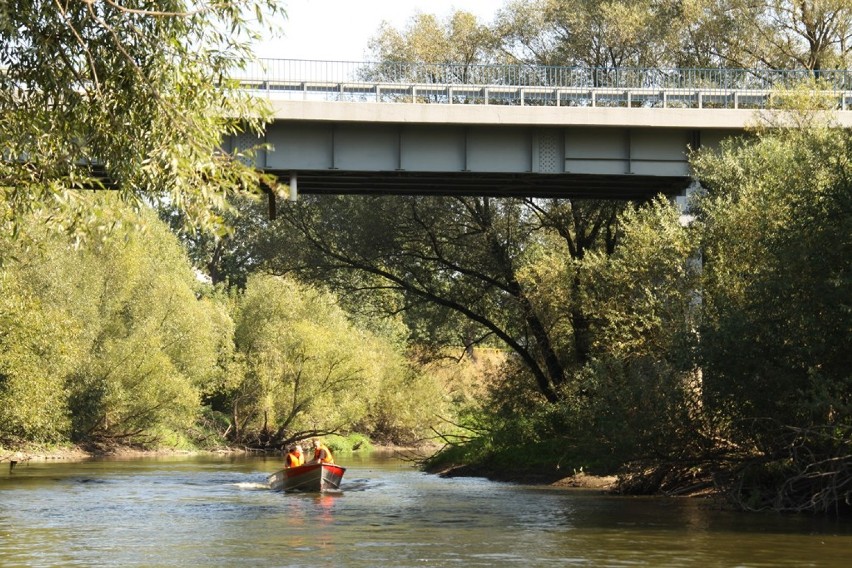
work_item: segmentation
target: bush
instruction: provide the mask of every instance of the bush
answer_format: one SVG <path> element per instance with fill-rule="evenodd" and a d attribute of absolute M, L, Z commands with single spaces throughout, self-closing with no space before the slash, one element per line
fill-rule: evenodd
<path fill-rule="evenodd" d="M 372 450 L 372 444 L 369 438 L 361 434 L 354 433 L 346 435 L 330 435 L 323 439 L 326 444 L 332 452 L 336 454 L 345 453 L 351 453 L 355 451 L 368 451 Z"/>

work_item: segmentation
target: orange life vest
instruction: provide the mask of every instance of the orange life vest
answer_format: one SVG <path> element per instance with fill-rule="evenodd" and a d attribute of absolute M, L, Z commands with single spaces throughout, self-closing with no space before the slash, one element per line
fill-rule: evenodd
<path fill-rule="evenodd" d="M 285 459 L 285 464 L 287 468 L 303 465 L 304 461 L 304 456 L 301 454 L 294 451 L 290 451 L 287 455 Z"/>
<path fill-rule="evenodd" d="M 334 463 L 332 455 L 329 449 L 325 445 L 321 444 L 319 447 L 315 448 L 314 461 L 330 464 Z M 325 458 L 321 459 L 324 451 Z"/>

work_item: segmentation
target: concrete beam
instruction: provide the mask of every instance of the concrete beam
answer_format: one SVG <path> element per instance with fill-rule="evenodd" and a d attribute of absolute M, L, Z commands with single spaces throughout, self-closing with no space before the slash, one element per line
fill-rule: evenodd
<path fill-rule="evenodd" d="M 650 108 L 484 105 L 351 102 L 269 99 L 275 120 L 417 124 L 472 125 L 515 125 L 553 127 L 564 126 L 602 126 L 701 129 L 741 129 L 759 122 L 760 115 L 774 111 L 743 109 Z M 841 126 L 852 128 L 852 111 L 839 111 L 836 116 Z"/>

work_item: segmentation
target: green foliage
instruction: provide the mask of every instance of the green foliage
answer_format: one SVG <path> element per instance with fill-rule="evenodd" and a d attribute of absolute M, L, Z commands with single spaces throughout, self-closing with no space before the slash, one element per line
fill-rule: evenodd
<path fill-rule="evenodd" d="M 504 379 L 495 382 L 487 403 L 461 420 L 462 431 L 446 435 L 453 444 L 430 462 L 432 468 L 460 460 L 486 467 L 490 471 L 532 471 L 550 476 L 569 475 L 575 470 L 604 474 L 614 472 L 627 462 L 687 457 L 699 453 L 706 440 L 700 405 L 700 376 L 693 360 L 700 303 L 697 294 L 700 276 L 696 232 L 682 225 L 678 208 L 661 198 L 639 207 L 625 209 L 617 219 L 618 240 L 612 249 L 589 246 L 582 256 L 569 254 L 569 246 L 580 238 L 568 240 L 559 236 L 558 209 L 549 210 L 549 226 L 555 230 L 528 246 L 519 279 L 554 336 L 555 345 L 572 334 L 572 309 L 579 305 L 590 323 L 589 359 L 582 365 L 571 367 L 571 380 L 563 384 L 558 402 L 547 404 L 533 393 L 534 380 L 519 362 L 504 367 Z"/>
<path fill-rule="evenodd" d="M 27 291 L 16 272 L 4 271 L 0 273 L 0 426 L 0 443 L 13 444 L 25 441 L 37 443 L 57 443 L 67 440 L 70 428 L 67 394 L 63 379 L 74 359 L 74 343 L 72 339 L 76 326 L 61 311 L 44 304 Z"/>
<path fill-rule="evenodd" d="M 204 405 L 200 410 L 199 415 L 194 425 L 185 431 L 185 435 L 191 445 L 196 449 L 209 450 L 218 450 L 228 446 L 227 432 L 232 428 L 230 415 L 213 409 L 211 405 Z"/>
<path fill-rule="evenodd" d="M 91 350 L 70 382 L 73 399 L 85 402 L 85 411 L 75 413 L 78 433 L 90 436 L 123 437 L 144 432 L 156 424 L 169 424 L 177 429 L 192 423 L 197 406 L 198 387 L 209 379 L 215 371 L 219 338 L 215 337 L 209 305 L 195 298 L 195 281 L 183 252 L 173 236 L 151 217 L 146 232 L 127 235 L 123 242 L 112 239 L 103 243 L 91 256 L 84 251 L 82 261 L 86 267 L 86 285 L 103 292 L 88 304 L 99 316 L 87 326 L 92 338 Z"/>
<path fill-rule="evenodd" d="M 852 135 L 804 112 L 794 123 L 805 127 L 760 129 L 750 140 L 727 144 L 717 153 L 700 153 L 694 163 L 708 192 L 696 206 L 704 240 L 704 310 L 700 348 L 705 405 L 727 419 L 724 435 L 734 448 L 749 448 L 746 465 L 728 479 L 733 497 L 741 506 L 758 509 L 832 511 L 846 498 L 840 489 L 849 483 L 847 435 L 852 421 L 852 379 L 847 348 L 850 343 L 852 230 Z"/>
<path fill-rule="evenodd" d="M 443 448 L 425 460 L 424 465 L 427 469 L 434 471 L 443 470 L 451 467 L 468 464 L 479 464 L 486 463 L 490 456 L 495 453 L 495 445 L 500 443 L 494 434 L 499 430 L 493 426 L 498 417 L 492 409 L 485 411 L 481 405 L 470 405 L 461 409 L 458 414 L 457 421 L 452 428 L 442 427 L 442 438 L 445 444 Z M 523 444 L 523 440 L 515 439 L 513 447 L 519 447 Z"/>
<path fill-rule="evenodd" d="M 706 67 L 793 69 L 808 69 L 818 75 L 820 70 L 850 68 L 852 48 L 848 40 L 852 25 L 852 11 L 847 0 L 804 0 L 793 2 L 782 0 L 685 0 L 664 2 L 649 0 L 534 0 L 507 2 L 490 29 L 499 60 L 602 69 L 640 67 Z M 413 40 L 418 28 L 412 27 L 397 36 Z"/>
<path fill-rule="evenodd" d="M 348 276 L 365 273 L 385 280 L 384 290 L 397 290 L 407 307 L 430 303 L 435 309 L 417 311 L 420 322 L 442 331 L 441 310 L 449 308 L 468 321 L 452 331 L 483 337 L 490 333 L 504 341 L 512 354 L 500 378 L 494 381 L 487 412 L 471 408 L 472 423 L 461 421 L 462 432 L 445 429 L 444 435 L 466 446 L 469 457 L 491 461 L 525 446 L 563 446 L 566 463 L 610 469 L 620 460 L 662 454 L 695 439 L 698 378 L 693 359 L 698 307 L 699 266 L 695 233 L 682 225 L 678 209 L 663 199 L 635 208 L 604 203 L 481 199 L 325 199 L 320 207 L 305 200 L 288 210 L 284 218 L 288 240 L 299 234 L 306 240 L 297 258 L 290 250 L 270 258 L 269 264 L 283 271 L 295 266 L 310 266 L 303 274 L 346 290 L 357 286 Z M 271 235 L 268 250 L 275 249 L 275 237 Z"/>
<path fill-rule="evenodd" d="M 433 435 L 433 430 L 442 419 L 453 415 L 455 406 L 451 400 L 441 376 L 418 364 L 395 342 L 376 336 L 366 345 L 370 349 L 364 351 L 366 361 L 370 366 L 375 383 L 363 417 L 353 425 L 351 429 L 369 434 L 372 439 L 385 443 L 401 445 L 417 445 Z"/>
<path fill-rule="evenodd" d="M 232 411 L 238 438 L 258 436 L 261 444 L 277 444 L 286 439 L 301 439 L 312 436 L 356 429 L 396 442 L 422 438 L 422 431 L 436 419 L 430 415 L 442 406 L 441 394 L 434 382 L 413 370 L 396 345 L 353 325 L 333 296 L 290 279 L 256 274 L 249 278 L 244 296 L 239 301 L 236 314 L 235 342 L 242 369 L 238 379 L 224 386 L 223 395 Z"/>
<path fill-rule="evenodd" d="M 722 3 L 711 0 L 697 0 L 691 12 L 696 16 L 692 30 L 704 39 L 702 46 L 731 66 L 744 68 L 765 66 L 777 69 L 803 68 L 816 71 L 834 68 L 848 68 L 852 49 L 847 40 L 852 26 L 852 8 L 846 0 L 801 0 L 794 2 L 783 0 L 763 0 L 756 2 L 745 0 L 728 0 Z"/>
<path fill-rule="evenodd" d="M 664 61 L 667 35 L 677 21 L 676 14 L 669 10 L 667 4 L 648 0 L 613 0 L 601 1 L 579 0 L 538 0 L 531 2 L 513 2 L 508 4 L 498 19 L 496 31 L 507 51 L 517 55 L 520 60 L 549 65 L 583 66 L 597 68 L 658 66 Z"/>
<path fill-rule="evenodd" d="M 607 446 L 607 433 L 599 432 L 587 421 L 594 416 L 568 401 L 553 404 L 526 405 L 521 407 L 505 401 L 503 406 L 490 405 L 484 408 L 471 408 L 461 414 L 460 421 L 456 428 L 443 434 L 446 445 L 437 453 L 425 461 L 425 468 L 435 472 L 460 465 L 475 474 L 479 473 L 498 478 L 511 479 L 515 477 L 537 477 L 541 479 L 554 479 L 571 475 L 575 471 L 604 475 L 614 472 L 623 462 L 623 455 L 616 452 L 619 448 Z"/>
<path fill-rule="evenodd" d="M 76 2 L 60 4 L 39 0 L 3 3 L 0 12 L 0 136 L 4 159 L 0 164 L 0 232 L 18 232 L 21 218 L 34 209 L 46 211 L 45 220 L 85 233 L 105 223 L 103 207 L 112 202 L 91 203 L 73 190 L 106 187 L 115 190 L 122 201 L 140 209 L 144 203 L 160 200 L 184 212 L 189 227 L 219 229 L 219 213 L 229 192 L 258 188 L 259 175 L 237 158 L 217 151 L 224 136 L 245 130 L 259 131 L 267 114 L 264 106 L 240 91 L 228 77 L 250 58 L 248 41 L 257 36 L 256 14 L 274 16 L 280 11 L 275 0 L 258 0 L 250 4 L 228 1 L 189 3 L 179 0 L 159 2 Z"/>
<path fill-rule="evenodd" d="M 329 285 L 344 293 L 379 289 L 383 295 L 383 307 L 394 316 L 404 310 L 408 327 L 418 334 L 412 338 L 420 345 L 443 346 L 502 345 L 515 353 L 530 370 L 542 395 L 554 402 L 559 396 L 558 391 L 569 379 L 568 370 L 583 364 L 590 354 L 591 333 L 580 284 L 573 278 L 562 283 L 563 296 L 546 294 L 550 280 L 539 286 L 537 274 L 529 268 L 539 257 L 544 271 L 549 268 L 544 251 L 549 243 L 556 242 L 567 259 L 559 261 L 570 270 L 589 250 L 612 247 L 617 204 L 598 202 L 563 203 L 558 201 L 462 197 L 432 198 L 347 197 L 304 199 L 282 213 L 281 222 L 274 225 L 257 254 L 265 256 L 267 266 L 278 272 L 296 271 L 310 281 Z M 281 242 L 301 243 L 283 250 Z M 551 307 L 546 303 L 559 297 Z"/>
<path fill-rule="evenodd" d="M 200 446 L 196 440 L 190 438 L 188 429 L 174 430 L 170 428 L 162 426 L 155 426 L 146 430 L 144 438 L 140 437 L 137 441 L 137 445 L 142 449 L 157 450 L 167 450 L 187 452 L 196 451 Z"/>
<path fill-rule="evenodd" d="M 235 342 L 246 361 L 245 381 L 253 386 L 255 408 L 249 410 L 262 420 L 261 429 L 266 433 L 279 431 L 291 437 L 300 437 L 298 433 L 335 431 L 349 423 L 363 412 L 365 401 L 362 394 L 368 378 L 358 356 L 361 346 L 360 338 L 331 297 L 306 288 L 293 281 L 259 275 L 250 278 L 236 318 Z"/>
<path fill-rule="evenodd" d="M 216 375 L 217 350 L 223 343 L 220 315 L 207 300 L 195 297 L 196 281 L 179 243 L 150 211 L 142 216 L 119 205 L 113 195 L 89 196 L 93 203 L 121 213 L 114 220 L 114 229 L 104 240 L 88 240 L 84 246 L 74 247 L 74 240 L 40 224 L 38 215 L 25 219 L 27 232 L 40 244 L 36 249 L 21 240 L 8 240 L 8 249 L 17 253 L 3 264 L 4 308 L 0 336 L 10 341 L 3 372 L 3 396 L 13 401 L 3 409 L 10 414 L 2 427 L 5 435 L 25 440 L 71 438 L 78 441 L 121 440 L 131 442 L 148 440 L 156 428 L 178 431 L 192 425 L 197 412 L 199 387 Z"/>
<path fill-rule="evenodd" d="M 442 22 L 432 14 L 420 13 L 413 15 L 409 20 L 404 30 L 397 30 L 384 22 L 369 44 L 372 60 L 382 62 L 419 62 L 431 64 L 441 64 L 448 63 L 460 65 L 469 65 L 487 62 L 493 57 L 495 45 L 494 37 L 485 25 L 480 23 L 473 14 L 462 11 L 456 11 Z"/>
<path fill-rule="evenodd" d="M 612 256 L 595 251 L 586 256 L 582 270 L 586 271 L 587 292 L 594 301 L 601 326 L 597 347 L 599 351 L 617 358 L 646 358 L 652 360 L 672 357 L 676 343 L 683 340 L 697 322 L 697 298 L 699 267 L 696 234 L 682 226 L 678 207 L 662 198 L 640 208 L 626 210 L 620 218 L 621 239 Z"/>
<path fill-rule="evenodd" d="M 348 454 L 357 451 L 370 452 L 373 448 L 370 438 L 363 434 L 354 433 L 346 435 L 333 434 L 323 438 L 324 443 L 328 446 L 335 456 L 342 454 Z"/>
<path fill-rule="evenodd" d="M 852 141 L 847 131 L 829 128 L 771 131 L 747 144 L 726 146 L 719 155 L 703 155 L 695 163 L 710 191 L 699 207 L 705 228 L 706 316 L 703 328 L 707 391 L 717 405 L 729 408 L 734 419 L 770 418 L 784 424 L 803 426 L 850 419 L 850 379 L 846 349 L 850 339 L 850 269 L 852 202 L 850 196 L 850 152 Z M 752 427 L 745 421 L 743 435 Z"/>

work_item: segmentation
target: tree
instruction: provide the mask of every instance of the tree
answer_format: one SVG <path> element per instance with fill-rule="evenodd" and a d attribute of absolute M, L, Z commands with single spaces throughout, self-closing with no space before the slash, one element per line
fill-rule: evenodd
<path fill-rule="evenodd" d="M 849 484 L 848 464 L 852 426 L 852 384 L 847 347 L 850 343 L 852 228 L 852 138 L 847 130 L 813 122 L 805 127 L 764 130 L 750 140 L 726 143 L 719 153 L 702 152 L 693 162 L 707 193 L 698 205 L 699 219 L 704 227 L 704 314 L 700 332 L 705 404 L 728 419 L 727 437 L 743 471 L 731 478 L 741 483 L 740 502 L 750 508 L 771 507 L 782 510 L 836 510 L 850 494 L 840 489 Z"/>
<path fill-rule="evenodd" d="M 749 143 L 727 143 L 719 155 L 702 154 L 695 163 L 709 191 L 700 208 L 706 228 L 705 260 L 707 317 L 703 332 L 708 380 L 720 403 L 730 407 L 738 418 L 769 418 L 784 424 L 807 426 L 847 415 L 849 379 L 844 345 L 849 339 L 849 314 L 846 308 L 850 284 L 848 275 L 850 243 L 848 230 L 852 212 L 849 196 L 849 134 L 839 129 L 815 128 L 771 131 Z"/>
<path fill-rule="evenodd" d="M 417 13 L 412 16 L 403 30 L 396 30 L 385 21 L 367 45 L 373 61 L 388 62 L 439 64 L 457 64 L 465 67 L 490 61 L 493 55 L 494 39 L 485 25 L 480 23 L 473 14 L 463 11 L 456 11 L 442 22 L 433 14 Z"/>
<path fill-rule="evenodd" d="M 142 217 L 118 203 L 98 203 L 104 200 L 119 201 L 116 195 L 90 196 L 96 206 L 111 209 L 116 226 L 100 239 L 90 238 L 80 246 L 71 236 L 53 231 L 42 223 L 38 213 L 25 220 L 27 233 L 39 244 L 33 246 L 20 239 L 6 238 L 8 257 L 0 273 L 6 295 L 0 335 L 10 342 L 2 374 L 3 391 L 15 402 L 4 408 L 11 414 L 6 424 L 14 436 L 27 442 L 42 439 L 45 426 L 23 428 L 31 413 L 50 426 L 50 441 L 71 440 L 79 442 L 146 442 L 170 432 L 185 432 L 197 418 L 199 390 L 217 375 L 217 350 L 223 342 L 220 314 L 209 302 L 196 296 L 197 281 L 177 240 L 150 210 Z M 24 312 L 14 306 L 31 308 Z"/>
<path fill-rule="evenodd" d="M 724 0 L 693 0 L 682 4 L 685 24 L 681 29 L 683 61 L 687 64 L 696 65 L 707 62 L 734 68 L 804 69 L 816 72 L 826 69 L 844 69 L 849 67 L 852 53 L 852 8 L 846 0 Z"/>
<path fill-rule="evenodd" d="M 536 0 L 511 2 L 500 12 L 494 31 L 501 39 L 503 50 L 520 61 L 543 65 L 576 66 L 599 69 L 629 67 L 651 67 L 663 64 L 666 56 L 666 39 L 671 32 L 679 14 L 670 7 L 670 3 L 647 0 Z"/>
<path fill-rule="evenodd" d="M 190 226 L 212 229 L 219 227 L 218 211 L 225 205 L 224 197 L 233 191 L 256 190 L 262 179 L 239 159 L 243 154 L 230 155 L 218 150 L 223 137 L 246 129 L 259 132 L 266 114 L 262 105 L 237 89 L 230 77 L 249 57 L 248 40 L 256 36 L 256 27 L 249 19 L 280 13 L 275 0 L 256 0 L 250 4 L 228 1 L 189 3 L 180 0 L 115 2 L 111 0 L 57 3 L 37 0 L 4 2 L 0 10 L 0 136 L 4 158 L 0 164 L 0 229 L 13 232 L 24 214 L 39 207 L 53 213 L 63 209 L 73 212 L 73 216 L 49 215 L 45 219 L 55 222 L 61 218 L 82 232 L 99 222 L 102 215 L 73 190 L 103 188 L 114 189 L 123 201 L 140 208 L 143 202 L 164 202 L 183 211 Z"/>
<path fill-rule="evenodd" d="M 84 248 L 78 258 L 82 269 L 79 275 L 66 271 L 66 278 L 84 292 L 78 303 L 65 307 L 85 324 L 88 350 L 68 382 L 77 438 L 85 440 L 118 440 L 137 441 L 156 436 L 158 430 L 185 431 L 197 418 L 199 393 L 203 385 L 212 379 L 217 371 L 217 348 L 221 343 L 216 310 L 208 301 L 196 297 L 197 282 L 186 257 L 175 237 L 149 212 L 144 231 L 128 231 L 122 240 L 111 238 Z"/>
<path fill-rule="evenodd" d="M 236 195 L 229 198 L 229 204 L 222 217 L 228 229 L 225 233 L 201 232 L 186 226 L 186 217 L 178 210 L 172 207 L 160 208 L 160 214 L 169 224 L 174 232 L 179 235 L 195 267 L 209 277 L 211 283 L 215 286 L 222 284 L 230 288 L 244 289 L 249 274 L 257 268 L 257 259 L 252 256 L 252 243 L 258 239 L 257 235 L 264 231 L 270 220 L 265 207 L 261 207 L 255 195 Z"/>
<path fill-rule="evenodd" d="M 119 201 L 115 195 L 87 195 L 93 209 L 110 209 L 116 224 L 110 233 L 78 243 L 69 235 L 54 231 L 43 223 L 38 213 L 22 220 L 26 232 L 36 244 L 4 236 L 6 258 L 0 273 L 4 293 L 0 313 L 0 341 L 5 346 L 0 361 L 0 398 L 3 418 L 0 436 L 16 442 L 150 442 L 166 432 L 185 432 L 197 418 L 199 391 L 218 374 L 217 351 L 224 340 L 220 312 L 206 300 L 195 297 L 198 284 L 176 239 L 150 210 L 144 220 L 118 203 L 101 203 L 105 200 Z"/>
<path fill-rule="evenodd" d="M 479 23 L 474 15 L 463 11 L 456 11 L 443 22 L 431 14 L 417 13 L 411 17 L 405 30 L 397 30 L 384 21 L 369 43 L 370 54 L 375 62 L 366 72 L 370 80 L 410 81 L 420 83 L 460 83 L 482 81 L 477 74 L 479 65 L 493 62 L 497 43 L 493 35 L 484 24 Z"/>
<path fill-rule="evenodd" d="M 658 491 L 663 484 L 693 483 L 692 467 L 708 459 L 711 435 L 700 402 L 702 387 L 695 355 L 700 317 L 700 268 L 697 230 L 683 225 L 678 205 L 660 197 L 652 202 L 625 210 L 619 218 L 620 240 L 611 255 L 596 251 L 589 254 L 583 268 L 588 291 L 600 328 L 596 338 L 595 354 L 587 369 L 585 387 L 590 393 L 588 404 L 581 406 L 581 420 L 587 423 L 579 437 L 593 435 L 594 443 L 607 448 L 624 463 L 633 465 L 632 471 L 641 481 L 643 491 Z"/>
<path fill-rule="evenodd" d="M 590 69 L 621 69 L 635 67 L 718 67 L 754 69 L 807 69 L 818 75 L 821 70 L 849 68 L 852 51 L 852 8 L 846 0 L 648 0 L 636 1 L 614 0 L 520 0 L 507 3 L 492 28 L 506 60 L 542 65 L 575 66 Z"/>
<path fill-rule="evenodd" d="M 71 432 L 70 412 L 64 378 L 70 373 L 79 354 L 74 349 L 80 346 L 73 339 L 79 327 L 59 309 L 41 302 L 38 297 L 27 290 L 25 282 L 16 271 L 3 270 L 0 274 L 0 445 L 11 446 L 26 442 L 55 444 L 67 441 Z"/>
<path fill-rule="evenodd" d="M 590 359 L 593 331 L 574 264 L 593 248 L 613 246 L 615 213 L 620 205 L 602 202 L 562 203 L 557 201 L 460 197 L 357 197 L 306 198 L 283 212 L 259 251 L 269 268 L 280 273 L 297 272 L 303 277 L 349 292 L 367 290 L 393 293 L 385 307 L 392 313 L 406 312 L 426 318 L 429 337 L 454 346 L 471 346 L 487 341 L 506 346 L 522 361 L 538 394 L 553 403 L 561 398 L 563 389 L 572 384 L 572 374 Z M 561 262 L 569 275 L 563 285 L 543 302 L 537 283 L 524 273 L 532 255 L 548 242 L 560 243 Z M 301 245 L 282 250 L 279 243 L 284 238 L 301 238 Z"/>
<path fill-rule="evenodd" d="M 248 424 L 259 434 L 261 443 L 278 444 L 285 440 L 293 440 L 345 430 L 362 418 L 377 379 L 367 363 L 371 353 L 371 338 L 353 328 L 331 296 L 289 280 L 258 274 L 249 279 L 245 294 L 240 302 L 236 319 L 235 344 L 245 363 L 244 382 L 238 386 L 238 392 L 250 394 L 234 401 L 234 422 L 239 421 L 244 432 Z"/>

